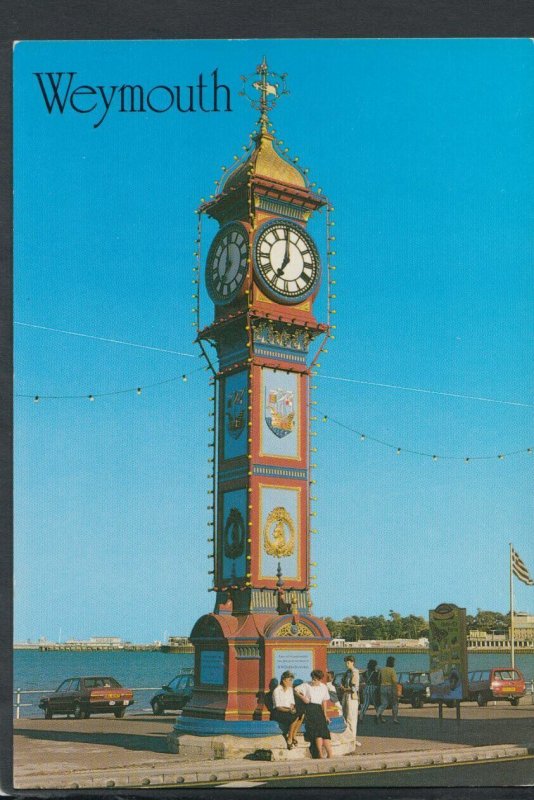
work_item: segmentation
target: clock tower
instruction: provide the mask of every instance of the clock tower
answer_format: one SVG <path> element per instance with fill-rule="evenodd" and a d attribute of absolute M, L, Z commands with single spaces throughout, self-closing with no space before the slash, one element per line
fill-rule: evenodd
<path fill-rule="evenodd" d="M 216 194 L 199 208 L 199 225 L 203 214 L 217 221 L 220 227 L 210 244 L 197 279 L 203 279 L 214 307 L 213 322 L 199 330 L 197 340 L 212 368 L 214 439 L 210 462 L 213 466 L 212 519 L 214 610 L 197 620 L 190 637 L 195 647 L 195 693 L 177 722 L 178 732 L 236 733 L 247 737 L 280 733 L 277 723 L 271 722 L 262 698 L 272 680 L 288 668 L 300 679 L 308 680 L 312 669 L 326 670 L 329 633 L 323 621 L 312 615 L 310 593 L 311 476 L 310 415 L 310 377 L 314 360 L 311 353 L 321 348 L 330 334 L 330 325 L 316 321 L 313 305 L 322 282 L 328 277 L 316 243 L 306 227 L 312 214 L 322 211 L 326 219 L 329 207 L 325 196 L 312 190 L 304 172 L 286 158 L 275 141 L 268 113 L 285 90 L 285 76 L 270 71 L 264 58 L 253 77 L 244 78 L 244 94 L 258 92 L 252 103 L 261 113 L 246 156 L 225 174 Z M 333 719 L 331 729 L 344 730 L 343 719 Z"/>

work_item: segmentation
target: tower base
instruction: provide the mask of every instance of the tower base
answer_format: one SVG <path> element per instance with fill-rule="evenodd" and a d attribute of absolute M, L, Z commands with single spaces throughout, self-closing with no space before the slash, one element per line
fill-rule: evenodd
<path fill-rule="evenodd" d="M 275 682 L 280 682 L 283 671 L 290 670 L 296 678 L 307 681 L 313 669 L 327 670 L 327 647 L 331 637 L 323 621 L 307 613 L 301 613 L 296 609 L 291 613 L 208 613 L 197 621 L 189 638 L 195 647 L 195 674 L 193 696 L 184 709 L 180 724 L 207 722 L 211 733 L 234 732 L 229 726 L 244 726 L 245 736 L 250 736 L 255 723 L 271 726 L 268 696 Z M 328 710 L 328 717 L 336 717 L 338 712 L 333 703 Z M 276 727 L 266 733 L 277 733 Z M 194 733 L 203 735 L 198 727 Z M 217 728 L 222 722 L 223 730 Z"/>
<path fill-rule="evenodd" d="M 275 761 L 285 761 L 313 758 L 309 743 L 301 733 L 297 738 L 299 744 L 289 751 L 277 723 L 263 722 L 244 723 L 249 726 L 248 735 L 236 735 L 230 732 L 209 734 L 207 724 L 201 726 L 202 732 L 194 733 L 189 732 L 191 725 L 183 726 L 179 717 L 174 729 L 167 738 L 169 752 L 177 754 L 185 759 L 203 760 L 240 759 Z M 343 717 L 332 718 L 330 726 L 332 748 L 334 757 L 351 754 L 355 751 L 354 739 L 345 727 Z M 217 730 L 226 724 L 232 730 L 236 723 L 218 722 Z M 270 725 L 275 725 L 279 732 L 272 734 Z M 207 723 L 215 722 L 211 720 L 197 720 L 197 722 Z"/>

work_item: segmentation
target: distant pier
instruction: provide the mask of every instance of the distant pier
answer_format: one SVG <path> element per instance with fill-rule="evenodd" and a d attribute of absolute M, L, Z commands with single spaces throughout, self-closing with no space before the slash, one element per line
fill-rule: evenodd
<path fill-rule="evenodd" d="M 114 636 L 96 636 L 86 640 L 68 639 L 63 642 L 48 641 L 43 637 L 36 642 L 14 642 L 14 650 L 35 650 L 43 652 L 63 651 L 78 652 L 111 651 L 158 652 L 176 654 L 194 654 L 194 648 L 187 636 L 169 636 L 166 642 L 155 641 L 150 643 L 133 643 Z M 382 639 L 349 641 L 339 638 L 333 638 L 328 649 L 328 654 L 370 653 L 383 654 L 395 653 L 422 654 L 429 652 L 428 639 L 398 639 L 386 640 Z M 467 640 L 467 653 L 511 653 L 511 639 L 504 633 L 487 633 L 480 631 L 470 631 Z M 515 639 L 515 651 L 522 654 L 534 654 L 534 638 L 530 632 L 525 630 L 522 636 Z"/>

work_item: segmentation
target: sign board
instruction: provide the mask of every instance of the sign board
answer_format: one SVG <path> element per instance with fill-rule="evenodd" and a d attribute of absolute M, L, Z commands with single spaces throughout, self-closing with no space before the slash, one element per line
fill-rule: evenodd
<path fill-rule="evenodd" d="M 200 654 L 200 680 L 201 684 L 207 684 L 225 686 L 225 654 L 223 650 L 203 650 Z"/>
<path fill-rule="evenodd" d="M 466 610 L 453 604 L 442 604 L 429 612 L 430 676 L 431 682 L 430 691 L 432 700 L 453 701 L 467 699 L 467 649 L 466 626 Z"/>
<path fill-rule="evenodd" d="M 314 669 L 313 662 L 313 651 L 301 649 L 296 650 L 276 649 L 274 652 L 274 661 L 273 674 L 279 680 L 282 673 L 287 670 L 291 671 L 294 675 L 296 679 L 300 679 L 304 681 L 310 680 L 310 672 Z"/>

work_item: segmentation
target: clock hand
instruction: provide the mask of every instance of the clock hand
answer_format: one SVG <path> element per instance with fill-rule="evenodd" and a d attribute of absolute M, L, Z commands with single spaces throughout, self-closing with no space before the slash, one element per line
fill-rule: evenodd
<path fill-rule="evenodd" d="M 289 247 L 289 232 L 288 230 L 286 240 L 286 245 L 284 257 L 281 266 L 277 272 L 277 277 L 281 277 L 286 267 L 290 260 Z"/>
<path fill-rule="evenodd" d="M 290 260 L 289 249 L 289 230 L 286 230 L 286 244 L 284 262 L 282 263 L 288 264 L 286 263 Z"/>

